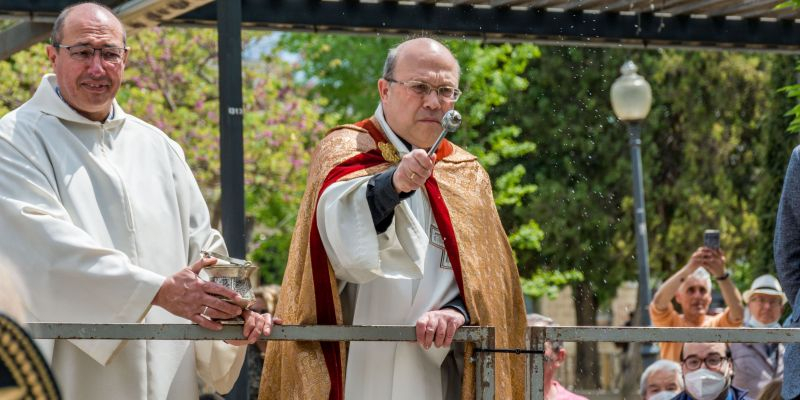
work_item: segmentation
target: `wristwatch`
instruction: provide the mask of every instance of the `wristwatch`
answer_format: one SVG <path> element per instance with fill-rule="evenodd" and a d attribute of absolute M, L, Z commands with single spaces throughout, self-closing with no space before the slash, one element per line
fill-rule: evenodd
<path fill-rule="evenodd" d="M 730 276 L 730 271 L 729 271 L 725 270 L 727 271 L 721 276 L 713 278 L 717 281 L 722 281 L 728 279 Z"/>

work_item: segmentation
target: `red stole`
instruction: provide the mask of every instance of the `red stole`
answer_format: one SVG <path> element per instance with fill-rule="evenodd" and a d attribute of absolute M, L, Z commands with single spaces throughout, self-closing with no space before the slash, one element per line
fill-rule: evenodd
<path fill-rule="evenodd" d="M 321 325 L 337 325 L 337 319 L 333 299 L 336 294 L 332 289 L 328 259 L 317 224 L 316 206 L 321 195 L 327 187 L 354 172 L 387 163 L 380 151 L 377 148 L 365 153 L 361 153 L 346 160 L 333 168 L 326 177 L 318 193 L 312 223 L 309 242 L 317 317 L 317 323 Z M 429 198 L 434 218 L 439 228 L 462 299 L 464 291 L 458 246 L 448 210 L 435 179 L 432 174 L 425 183 L 425 188 Z M 344 394 L 342 375 L 343 367 L 341 362 L 340 345 L 336 342 L 320 342 L 331 382 L 329 400 L 343 400 Z M 369 119 L 354 124 L 368 131 L 377 144 L 388 141 Z M 436 153 L 438 161 L 452 153 L 452 145 L 445 139 Z"/>

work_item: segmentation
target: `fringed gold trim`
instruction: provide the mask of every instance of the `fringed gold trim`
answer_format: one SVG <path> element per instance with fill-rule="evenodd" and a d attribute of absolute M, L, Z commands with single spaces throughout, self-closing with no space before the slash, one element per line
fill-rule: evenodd
<path fill-rule="evenodd" d="M 4 315 L 0 313 L 0 360 L 9 371 L 19 390 L 26 399 L 57 400 L 60 396 L 50 372 L 41 355 L 28 335 L 23 331 L 21 327 Z M 2 388 L 8 390 L 13 388 Z"/>

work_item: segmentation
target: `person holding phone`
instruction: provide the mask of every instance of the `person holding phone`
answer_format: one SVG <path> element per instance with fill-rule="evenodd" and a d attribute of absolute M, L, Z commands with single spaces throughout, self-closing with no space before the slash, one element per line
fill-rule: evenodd
<path fill-rule="evenodd" d="M 723 250 L 704 245 L 693 253 L 686 265 L 669 277 L 656 293 L 650 305 L 649 310 L 653 325 L 657 327 L 739 327 L 743 324 L 744 311 L 741 295 L 732 281 L 730 272 L 726 267 L 726 259 Z M 711 302 L 712 275 L 717 283 L 727 307 L 722 313 L 712 316 L 708 315 L 708 309 Z M 662 358 L 680 362 L 680 351 L 683 343 L 665 343 L 660 344 Z M 718 247 L 719 239 L 714 243 L 706 234 L 706 245 Z M 673 297 L 681 307 L 682 314 L 677 312 L 671 302 Z"/>

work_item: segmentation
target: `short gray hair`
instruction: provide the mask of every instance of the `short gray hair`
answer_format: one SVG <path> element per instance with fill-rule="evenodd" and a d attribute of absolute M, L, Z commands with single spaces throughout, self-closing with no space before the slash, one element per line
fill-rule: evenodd
<path fill-rule="evenodd" d="M 646 391 L 647 380 L 649 376 L 658 371 L 673 372 L 677 375 L 678 381 L 678 385 L 681 392 L 684 388 L 681 366 L 675 361 L 664 359 L 656 361 L 644 370 L 641 376 L 640 383 L 640 393 L 643 399 L 644 398 Z"/>
<path fill-rule="evenodd" d="M 536 313 L 527 314 L 527 326 L 545 327 L 549 327 L 558 326 L 552 318 Z M 553 351 L 557 351 L 563 348 L 563 342 L 556 340 L 546 340 L 551 343 L 551 347 Z"/>
<path fill-rule="evenodd" d="M 384 64 L 383 71 L 383 75 L 382 75 L 384 79 L 393 78 L 393 73 L 396 65 L 396 61 L 398 50 L 400 45 L 391 48 L 388 52 L 387 57 Z"/>
<path fill-rule="evenodd" d="M 703 267 L 698 267 L 690 276 L 703 281 L 708 289 L 711 290 L 712 285 L 711 276 L 709 272 Z"/>
<path fill-rule="evenodd" d="M 66 7 L 60 12 L 55 21 L 51 32 L 50 41 L 51 46 L 61 44 L 61 40 L 63 39 L 63 27 L 68 14 L 75 8 L 82 5 L 89 4 L 97 6 L 106 10 L 115 17 L 122 27 L 123 39 L 123 46 L 126 46 L 126 34 L 124 24 L 117 18 L 115 13 L 111 8 L 104 4 L 93 1 L 86 1 L 74 4 L 73 4 Z"/>

